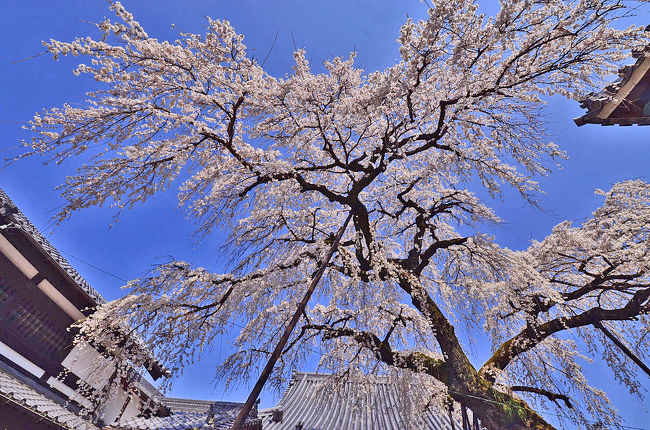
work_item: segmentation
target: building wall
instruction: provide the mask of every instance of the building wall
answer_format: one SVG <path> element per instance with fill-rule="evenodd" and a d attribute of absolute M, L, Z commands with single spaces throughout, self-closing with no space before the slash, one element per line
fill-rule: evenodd
<path fill-rule="evenodd" d="M 74 321 L 65 313 L 41 291 L 0 252 L 0 340 L 14 350 L 28 359 L 51 375 L 57 375 L 61 369 L 60 363 L 68 354 L 72 347 L 73 336 L 66 328 Z"/>
<path fill-rule="evenodd" d="M 114 374 L 115 365 L 88 345 L 74 345 L 74 331 L 69 331 L 70 325 L 93 312 L 92 308 L 105 301 L 74 269 L 25 217 L 4 192 L 0 189 L 0 226 L 4 226 L 0 231 L 0 361 L 8 364 L 47 389 L 53 395 L 72 400 L 91 409 L 95 408 L 87 399 L 74 392 L 80 378 L 88 383 L 96 394 L 106 388 L 108 382 Z M 148 407 L 150 394 L 142 394 L 138 387 L 143 384 L 127 387 L 131 382 L 121 381 L 122 389 L 97 411 L 105 411 L 98 417 L 108 424 L 121 415 L 137 415 L 141 408 Z M 4 418 L 0 412 L 0 430 L 3 430 Z M 37 427 L 25 426 L 20 428 L 32 429 Z"/>
<path fill-rule="evenodd" d="M 62 362 L 63 366 L 85 381 L 96 390 L 102 390 L 106 385 L 115 370 L 115 365 L 86 343 L 78 343 Z"/>
<path fill-rule="evenodd" d="M 38 421 L 37 417 L 28 412 L 15 409 L 7 404 L 0 405 L 0 430 L 60 430 L 61 428 L 50 423 L 42 421 Z"/>

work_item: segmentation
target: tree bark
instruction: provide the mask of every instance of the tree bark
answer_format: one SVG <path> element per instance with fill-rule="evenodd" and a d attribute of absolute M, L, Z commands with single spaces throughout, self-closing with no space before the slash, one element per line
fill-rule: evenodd
<path fill-rule="evenodd" d="M 510 394 L 504 393 L 495 389 L 492 381 L 479 374 L 472 365 L 464 352 L 453 327 L 434 301 L 414 276 L 407 274 L 400 277 L 400 287 L 411 296 L 413 305 L 427 318 L 439 344 L 445 359 L 443 364 L 435 368 L 435 374 L 427 373 L 444 383 L 447 387 L 450 395 L 454 400 L 469 407 L 479 418 L 484 426 L 491 430 L 516 430 L 520 429 L 547 430 L 555 429 L 524 402 Z M 421 373 L 424 369 L 412 369 Z"/>

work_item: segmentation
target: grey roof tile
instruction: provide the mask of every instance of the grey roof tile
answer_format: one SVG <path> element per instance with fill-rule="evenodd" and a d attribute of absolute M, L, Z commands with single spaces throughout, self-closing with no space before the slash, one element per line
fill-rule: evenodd
<path fill-rule="evenodd" d="M 107 302 L 70 264 L 59 252 L 39 231 L 20 210 L 3 190 L 0 188 L 0 209 L 7 207 L 11 208 L 11 216 L 22 230 L 29 234 L 74 281 L 96 304 L 101 304 Z"/>
<path fill-rule="evenodd" d="M 378 381 L 374 383 L 374 394 L 368 394 L 363 400 L 367 407 L 352 404 L 350 393 L 355 388 L 351 382 L 343 382 L 341 390 L 325 397 L 318 391 L 331 375 L 298 372 L 294 372 L 289 386 L 276 407 L 259 411 L 263 430 L 294 430 L 298 424 L 302 424 L 305 430 L 330 430 L 335 429 L 358 430 L 400 430 L 404 428 L 403 418 L 399 412 L 398 401 L 400 394 L 395 386 L 387 382 Z M 448 416 L 444 413 L 438 413 L 428 410 L 423 419 L 426 430 L 448 430 L 452 428 Z M 277 410 L 282 411 L 282 421 L 273 421 L 273 413 Z"/>
<path fill-rule="evenodd" d="M 26 384 L 4 370 L 0 368 L 0 396 L 15 404 L 19 405 L 46 419 L 59 425 L 66 429 L 73 430 L 98 430 L 98 428 L 90 422 L 76 414 L 68 410 Z"/>
<path fill-rule="evenodd" d="M 149 418 L 139 417 L 133 418 L 119 423 L 115 428 L 134 430 L 178 430 L 190 428 L 195 429 L 205 429 L 209 428 L 207 423 L 208 419 L 207 413 L 195 412 L 175 412 L 167 417 L 153 417 Z"/>
<path fill-rule="evenodd" d="M 207 401 L 171 398 L 164 398 L 163 402 L 172 411 L 168 417 L 137 417 L 122 421 L 117 425 L 110 428 L 122 430 L 184 430 L 188 429 L 197 430 L 230 430 L 235 418 L 243 404 L 241 403 Z M 257 420 L 252 416 L 248 423 Z"/>

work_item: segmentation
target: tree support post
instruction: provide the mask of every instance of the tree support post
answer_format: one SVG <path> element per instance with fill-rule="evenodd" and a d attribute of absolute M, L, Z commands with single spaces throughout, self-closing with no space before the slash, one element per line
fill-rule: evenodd
<path fill-rule="evenodd" d="M 603 325 L 601 321 L 598 321 L 592 324 L 600 330 L 617 346 L 635 363 L 650 377 L 650 368 L 638 357 L 624 344 L 612 333 Z"/>
<path fill-rule="evenodd" d="M 262 389 L 267 381 L 289 338 L 301 316 L 305 311 L 307 305 L 331 258 L 336 250 L 341 239 L 352 217 L 353 212 L 351 209 L 344 223 L 339 230 L 329 251 L 312 281 L 303 298 L 297 308 L 261 374 L 248 397 L 246 402 L 240 411 L 232 427 L 232 430 L 241 430 L 242 426 L 245 422 Z"/>

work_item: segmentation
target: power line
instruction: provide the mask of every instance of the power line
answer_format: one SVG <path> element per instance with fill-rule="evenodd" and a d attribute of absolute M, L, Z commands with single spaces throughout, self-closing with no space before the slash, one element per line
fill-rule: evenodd
<path fill-rule="evenodd" d="M 72 258 L 97 270 L 115 278 L 126 283 L 129 281 L 117 275 L 116 275 L 90 263 L 75 256 L 69 253 L 59 249 L 59 252 L 63 253 Z"/>
<path fill-rule="evenodd" d="M 65 251 L 59 250 L 62 253 L 67 255 L 72 258 L 97 270 L 115 278 L 123 282 L 128 282 L 127 280 L 73 255 Z M 448 390 L 449 393 L 459 394 L 487 402 L 511 407 L 513 406 L 505 403 L 482 397 L 456 392 L 452 390 Z M 546 409 L 540 409 L 534 410 L 536 411 L 562 418 L 568 418 L 566 415 L 558 414 Z M 632 430 L 650 430 L 650 428 L 639 427 L 623 425 L 621 423 L 620 427 Z M 302 345 L 306 350 L 313 354 L 322 354 L 322 351 L 317 351 L 306 345 Z M 234 322 L 228 321 L 227 324 L 243 330 L 246 327 Z M 592 424 L 601 424 L 596 421 L 585 420 L 585 422 Z M 516 405 L 515 404 L 513 407 L 524 408 Z"/>

